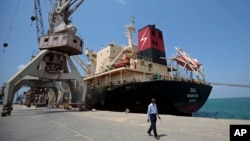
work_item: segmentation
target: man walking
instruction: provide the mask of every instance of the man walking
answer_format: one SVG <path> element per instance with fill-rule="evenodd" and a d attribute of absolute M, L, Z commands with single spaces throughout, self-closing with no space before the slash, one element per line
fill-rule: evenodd
<path fill-rule="evenodd" d="M 153 97 L 151 101 L 151 102 L 148 106 L 147 114 L 148 116 L 148 121 L 147 119 L 148 123 L 150 120 L 151 124 L 147 132 L 150 136 L 152 136 L 151 133 L 152 129 L 153 130 L 155 138 L 159 138 L 158 137 L 156 126 L 157 116 L 160 120 L 160 116 L 158 114 L 158 110 L 156 105 L 156 101 Z"/>

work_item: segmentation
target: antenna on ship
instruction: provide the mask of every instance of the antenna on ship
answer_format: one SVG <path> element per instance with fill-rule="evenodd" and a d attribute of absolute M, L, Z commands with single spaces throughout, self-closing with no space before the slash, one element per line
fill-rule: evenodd
<path fill-rule="evenodd" d="M 128 43 L 129 47 L 132 47 L 133 43 L 133 32 L 135 32 L 135 28 L 134 25 L 135 21 L 135 17 L 133 15 L 131 18 L 131 23 L 130 24 L 126 26 L 126 37 L 128 37 Z"/>

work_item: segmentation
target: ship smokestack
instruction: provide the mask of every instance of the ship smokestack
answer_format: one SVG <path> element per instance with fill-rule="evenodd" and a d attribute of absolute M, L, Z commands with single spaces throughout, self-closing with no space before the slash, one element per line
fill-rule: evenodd
<path fill-rule="evenodd" d="M 138 31 L 138 56 L 145 57 L 146 57 L 153 60 L 151 61 L 157 63 L 164 65 L 168 64 L 167 63 L 165 59 L 160 59 L 162 58 L 166 58 L 165 51 L 164 41 L 162 31 L 156 28 L 155 25 L 148 25 Z"/>

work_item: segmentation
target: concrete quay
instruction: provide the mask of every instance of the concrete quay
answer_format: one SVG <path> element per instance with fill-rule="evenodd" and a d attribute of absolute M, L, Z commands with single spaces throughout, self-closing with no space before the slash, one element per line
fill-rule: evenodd
<path fill-rule="evenodd" d="M 3 117 L 0 118 L 0 140 L 3 141 L 78 141 L 147 141 L 157 140 L 153 136 L 149 136 L 146 132 L 151 123 L 148 123 L 146 114 L 138 114 L 130 113 L 126 114 L 122 112 L 96 111 L 95 112 L 89 111 L 85 111 L 81 112 L 74 110 L 51 109 L 45 108 L 37 108 L 33 107 L 29 108 L 21 105 L 14 105 L 11 116 Z M 196 141 L 229 141 L 229 124 L 250 124 L 250 120 L 239 120 L 219 119 L 192 117 L 183 117 L 168 115 L 160 115 L 162 119 L 157 121 L 157 128 L 159 136 L 158 140 L 165 141 L 181 141 L 185 140 Z M 0 107 L 2 110 L 2 104 Z"/>

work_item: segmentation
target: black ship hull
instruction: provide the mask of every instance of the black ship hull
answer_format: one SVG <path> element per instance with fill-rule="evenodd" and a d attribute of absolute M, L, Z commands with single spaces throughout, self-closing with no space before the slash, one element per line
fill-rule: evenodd
<path fill-rule="evenodd" d="M 208 98 L 212 89 L 212 86 L 205 84 L 188 81 L 176 81 L 160 80 L 155 81 L 141 82 L 132 82 L 127 84 L 108 86 L 110 87 L 92 87 L 87 89 L 86 106 L 89 108 L 95 108 L 100 110 L 121 111 L 125 111 L 125 109 L 129 109 L 130 112 L 137 113 L 146 113 L 148 104 L 152 98 L 156 98 L 157 102 L 158 109 L 160 114 L 166 114 L 186 116 L 191 116 L 193 112 L 198 111 L 204 104 Z"/>

